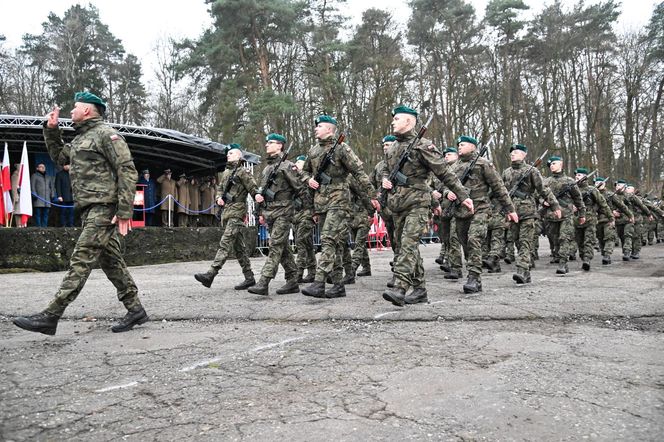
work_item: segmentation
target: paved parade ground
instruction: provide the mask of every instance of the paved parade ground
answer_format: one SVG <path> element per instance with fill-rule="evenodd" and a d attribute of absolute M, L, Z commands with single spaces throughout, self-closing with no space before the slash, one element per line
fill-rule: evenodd
<path fill-rule="evenodd" d="M 66 312 L 54 338 L 21 330 L 10 323 L 13 316 L 39 312 L 53 295 L 64 273 L 0 274 L 2 301 L 0 322 L 0 440 L 323 440 L 620 440 L 661 441 L 664 434 L 664 244 L 643 248 L 641 260 L 623 263 L 616 252 L 613 265 L 602 267 L 596 257 L 591 273 L 582 272 L 579 261 L 570 262 L 571 273 L 557 277 L 543 240 L 532 284 L 517 288 L 511 278 L 515 266 L 503 264 L 503 274 L 483 276 L 484 292 L 477 297 L 462 294 L 462 282 L 447 282 L 434 262 L 439 245 L 422 246 L 430 303 L 397 308 L 380 297 L 389 275 L 390 251 L 372 251 L 373 275 L 347 287 L 347 298 L 328 300 L 273 293 L 283 282 L 282 271 L 271 286 L 271 296 L 263 297 L 231 289 L 243 279 L 236 261 L 228 262 L 209 290 L 193 280 L 193 273 L 207 270 L 209 262 L 191 262 L 130 268 L 151 321 L 127 333 L 111 334 L 110 324 L 125 313 L 101 270 L 94 270 L 80 296 Z M 252 265 L 258 275 L 264 258 L 253 258 Z"/>

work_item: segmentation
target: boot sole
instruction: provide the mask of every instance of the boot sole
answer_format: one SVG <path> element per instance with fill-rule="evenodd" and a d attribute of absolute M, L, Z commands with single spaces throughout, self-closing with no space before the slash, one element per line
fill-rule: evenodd
<path fill-rule="evenodd" d="M 268 296 L 269 294 L 269 292 L 267 291 L 252 291 L 250 287 L 248 291 L 248 292 L 254 294 L 264 296 Z"/>
<path fill-rule="evenodd" d="M 464 286 L 463 290 L 465 294 L 470 294 L 483 292 L 481 288 L 477 290 L 472 289 L 468 289 L 465 287 Z"/>
<path fill-rule="evenodd" d="M 298 288 L 299 289 L 285 290 L 277 290 L 276 293 L 280 295 L 289 294 L 293 294 L 300 293 L 300 289 Z"/>
<path fill-rule="evenodd" d="M 130 331 L 134 326 L 143 324 L 147 322 L 148 322 L 149 318 L 146 314 L 145 316 L 141 317 L 131 324 L 122 328 L 118 328 L 112 327 L 111 330 L 114 333 L 118 333 L 123 332 Z"/>
<path fill-rule="evenodd" d="M 200 278 L 196 275 L 194 275 L 194 278 L 200 283 L 204 286 L 208 288 L 210 288 L 212 284 L 211 282 L 209 283 L 208 283 Z"/>
<path fill-rule="evenodd" d="M 523 278 L 519 275 L 514 274 L 512 277 L 513 280 L 518 284 L 525 284 L 527 280 L 526 278 Z"/>
<path fill-rule="evenodd" d="M 28 324 L 22 322 L 19 317 L 13 320 L 13 322 L 16 326 L 27 331 L 36 332 L 52 336 L 56 334 L 57 326 L 53 328 L 49 327 L 33 327 Z"/>
<path fill-rule="evenodd" d="M 411 300 L 405 299 L 405 304 L 412 305 L 422 303 L 428 303 L 428 297 L 424 297 L 426 298 L 421 298 L 417 300 Z"/>
<path fill-rule="evenodd" d="M 385 300 L 391 303 L 396 306 L 402 307 L 405 303 L 405 300 L 401 300 L 397 298 L 393 298 L 392 296 L 387 293 L 383 293 L 382 295 Z"/>
<path fill-rule="evenodd" d="M 582 265 L 582 269 L 585 271 L 590 271 L 590 265 L 589 263 L 585 263 Z"/>

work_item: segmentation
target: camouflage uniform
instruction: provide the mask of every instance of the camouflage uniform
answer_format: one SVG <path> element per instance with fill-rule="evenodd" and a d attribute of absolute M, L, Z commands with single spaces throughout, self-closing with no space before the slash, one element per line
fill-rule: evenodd
<path fill-rule="evenodd" d="M 371 224 L 370 216 L 373 214 L 374 210 L 369 197 L 360 186 L 355 177 L 349 176 L 349 183 L 351 203 L 351 216 L 348 221 L 350 228 L 350 233 L 349 238 L 354 244 L 354 248 L 351 257 L 350 247 L 347 240 L 344 244 L 343 259 L 343 265 L 344 271 L 347 277 L 346 281 L 352 282 L 358 268 L 362 266 L 362 270 L 370 272 L 371 268 L 369 256 L 367 248 L 367 239 Z"/>
<path fill-rule="evenodd" d="M 613 253 L 616 236 L 616 230 L 613 213 L 608 216 L 603 211 L 599 211 L 598 216 L 596 233 L 599 247 L 599 253 L 603 256 L 602 264 L 606 265 L 611 263 L 611 256 Z M 600 194 L 604 199 L 609 207 L 610 210 L 618 210 L 611 204 L 612 200 L 613 192 L 608 192 L 604 189 L 599 190 Z"/>
<path fill-rule="evenodd" d="M 243 231 L 245 227 L 244 219 L 247 212 L 247 195 L 255 196 L 257 189 L 257 185 L 253 176 L 244 167 L 239 166 L 230 189 L 227 195 L 222 195 L 233 173 L 236 163 L 227 163 L 226 168 L 222 174 L 216 189 L 215 201 L 221 197 L 224 201 L 221 230 L 222 234 L 217 252 L 213 262 L 207 274 L 214 278 L 221 269 L 231 254 L 231 248 L 239 263 L 246 281 L 250 281 L 254 279 L 253 273 L 245 244 Z"/>
<path fill-rule="evenodd" d="M 626 194 L 625 202 L 629 205 L 634 215 L 635 222 L 634 225 L 634 232 L 632 240 L 631 259 L 637 259 L 640 257 L 640 253 L 643 243 L 643 234 L 645 230 L 644 223 L 647 217 L 651 216 L 650 211 L 643 202 L 640 196 L 633 193 L 629 194 Z"/>
<path fill-rule="evenodd" d="M 452 209 L 450 207 L 453 203 L 444 196 L 440 198 L 440 203 L 441 214 L 434 216 L 434 221 L 438 223 L 438 234 L 441 241 L 441 249 L 440 256 L 442 257 L 441 270 L 453 270 L 456 276 L 460 278 L 462 274 L 461 255 L 461 245 L 456 235 L 450 233 L 456 231 Z M 442 182 L 433 176 L 433 188 L 445 196 L 446 190 Z M 447 163 L 452 169 L 457 160 Z"/>
<path fill-rule="evenodd" d="M 570 245 L 574 240 L 575 232 L 572 218 L 573 214 L 573 206 L 577 207 L 577 213 L 579 217 L 585 217 L 585 206 L 580 191 L 573 178 L 566 176 L 563 172 L 559 172 L 546 179 L 545 183 L 557 198 L 562 214 L 561 219 L 557 219 L 553 214 L 554 209 L 551 207 L 546 207 L 544 211 L 544 218 L 547 223 L 547 235 L 549 239 L 554 259 L 560 264 L 557 273 L 563 274 L 569 271 L 567 264 L 570 254 Z M 558 196 L 561 191 L 570 184 L 572 184 L 569 190 L 562 195 Z"/>
<path fill-rule="evenodd" d="M 545 185 L 539 170 L 520 161 L 511 163 L 511 167 L 504 171 L 502 177 L 507 188 L 512 189 L 524 174 L 528 174 L 513 193 L 512 199 L 519 219 L 519 223 L 510 223 L 509 229 L 512 237 L 516 243 L 517 250 L 516 263 L 517 273 L 513 278 L 520 283 L 529 282 L 529 271 L 533 264 L 532 259 L 532 251 L 536 246 L 539 235 L 537 204 L 540 198 L 547 202 L 554 211 L 560 209 L 559 203 L 549 187 Z M 516 275 L 523 276 L 524 282 Z"/>
<path fill-rule="evenodd" d="M 495 197 L 501 204 L 505 213 L 513 213 L 515 209 L 501 178 L 493 166 L 487 159 L 479 157 L 464 186 L 468 191 L 475 205 L 475 213 L 470 213 L 467 208 L 459 205 L 454 212 L 456 228 L 456 235 L 463 247 L 468 273 L 468 281 L 463 290 L 467 292 L 481 291 L 482 255 L 482 245 L 486 237 L 488 219 L 491 214 L 489 195 L 490 191 L 494 193 Z M 461 178 L 467 168 L 479 154 L 476 150 L 468 154 L 459 155 L 459 159 L 454 165 L 457 176 Z M 473 281 L 477 281 L 475 290 Z M 443 195 L 447 196 L 448 190 Z"/>
<path fill-rule="evenodd" d="M 578 217 L 574 219 L 576 243 L 579 250 L 579 256 L 583 262 L 583 270 L 589 270 L 589 262 L 594 258 L 594 248 L 596 244 L 598 220 L 600 213 L 607 219 L 612 219 L 612 212 L 606 201 L 597 188 L 593 185 L 590 185 L 586 180 L 578 185 L 586 208 L 586 222 L 583 224 L 579 224 Z"/>
<path fill-rule="evenodd" d="M 490 201 L 491 214 L 488 219 L 487 226 L 487 236 L 483 244 L 483 263 L 490 273 L 496 273 L 501 271 L 500 265 L 499 261 L 505 250 L 505 239 L 506 225 L 505 216 L 502 212 L 500 201 L 494 197 L 494 193 L 490 193 L 489 197 Z"/>
<path fill-rule="evenodd" d="M 102 118 L 93 118 L 76 125 L 76 136 L 70 144 L 64 145 L 59 129 L 45 127 L 43 133 L 49 153 L 54 162 L 61 165 L 69 163 L 73 195 L 76 206 L 80 209 L 83 227 L 71 257 L 69 268 L 56 295 L 47 308 L 47 312 L 60 317 L 68 305 L 76 299 L 91 272 L 92 265 L 97 261 L 108 278 L 116 288 L 118 298 L 128 310 L 142 309 L 136 285 L 129 272 L 122 256 L 123 240 L 116 227 L 111 221 L 114 216 L 124 219 L 132 219 L 135 188 L 138 175 L 125 140 L 111 127 L 103 123 Z"/>
<path fill-rule="evenodd" d="M 312 282 L 316 271 L 316 259 L 313 238 L 314 229 L 315 225 L 313 219 L 313 197 L 310 189 L 306 188 L 303 192 L 301 197 L 295 201 L 295 205 L 296 211 L 293 219 L 294 239 L 295 245 L 297 252 L 296 264 L 298 268 L 298 282 Z M 302 276 L 307 269 L 307 277 Z"/>
<path fill-rule="evenodd" d="M 335 148 L 333 160 L 324 172 L 332 179 L 329 184 L 318 183 L 321 185 L 314 194 L 314 210 L 319 218 L 321 241 L 321 254 L 319 258 L 315 279 L 316 283 L 325 283 L 328 275 L 337 278 L 332 281 L 337 286 L 341 286 L 343 243 L 348 239 L 348 219 L 350 211 L 348 175 L 353 175 L 358 181 L 360 186 L 368 196 L 374 197 L 375 191 L 362 167 L 362 162 L 346 143 L 341 143 Z M 329 149 L 335 144 L 335 137 L 330 137 L 311 147 L 303 169 L 306 179 L 313 178 L 316 174 L 321 163 Z"/>
<path fill-rule="evenodd" d="M 399 243 L 399 251 L 395 258 L 393 269 L 396 278 L 395 288 L 405 291 L 411 288 L 425 290 L 424 268 L 418 247 L 421 235 L 427 231 L 431 202 L 431 189 L 427 183 L 430 171 L 437 176 L 445 185 L 457 194 L 458 198 L 462 201 L 468 198 L 468 193 L 453 173 L 440 152 L 436 150 L 430 140 L 423 138 L 412 149 L 408 160 L 400 171 L 408 178 L 405 185 L 394 184 L 393 191 L 388 192 L 387 205 L 393 215 L 395 224 L 395 236 Z M 397 140 L 387 153 L 385 162 L 382 169 L 382 177 L 387 179 L 391 171 L 396 165 L 401 154 L 417 135 L 414 130 L 404 134 L 397 135 Z"/>
<path fill-rule="evenodd" d="M 398 252 L 398 242 L 394 235 L 394 221 L 391 213 L 388 207 L 381 207 L 380 214 L 381 218 L 382 218 L 386 228 L 392 250 L 395 256 Z M 375 167 L 371 176 L 371 180 L 372 184 L 376 189 L 380 189 L 380 193 L 385 190 L 381 188 L 382 184 L 382 172 L 385 165 L 385 160 L 381 160 Z"/>
<path fill-rule="evenodd" d="M 629 261 L 632 249 L 632 239 L 634 235 L 634 224 L 632 221 L 634 215 L 630 207 L 626 204 L 624 190 L 613 192 L 608 200 L 609 204 L 612 208 L 620 213 L 619 217 L 615 219 L 616 228 L 617 234 L 621 241 L 623 256 L 623 260 Z"/>

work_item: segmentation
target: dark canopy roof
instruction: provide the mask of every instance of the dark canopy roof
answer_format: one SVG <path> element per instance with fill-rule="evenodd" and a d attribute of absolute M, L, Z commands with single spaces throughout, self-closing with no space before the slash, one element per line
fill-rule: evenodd
<path fill-rule="evenodd" d="M 168 129 L 141 127 L 108 123 L 124 137 L 128 144 L 135 162 L 138 168 L 152 168 L 158 171 L 169 168 L 194 175 L 202 175 L 221 170 L 225 166 L 227 145 Z M 0 142 L 8 142 L 12 151 L 20 153 L 23 142 L 27 141 L 29 153 L 47 152 L 42 132 L 45 117 L 6 115 L 0 115 Z M 68 119 L 60 119 L 60 126 L 63 130 L 64 142 L 70 141 L 75 135 L 72 121 Z M 244 159 L 253 164 L 257 164 L 261 161 L 258 155 L 245 151 Z"/>

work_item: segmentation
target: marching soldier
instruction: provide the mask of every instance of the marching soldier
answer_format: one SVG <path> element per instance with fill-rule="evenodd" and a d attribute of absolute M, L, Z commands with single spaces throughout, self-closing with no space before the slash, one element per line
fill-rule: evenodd
<path fill-rule="evenodd" d="M 450 191 L 438 180 L 434 177 L 434 181 L 437 185 L 437 192 L 441 194 L 440 203 L 440 214 L 434 216 L 440 219 L 439 232 L 442 232 L 442 241 L 441 250 L 445 248 L 445 257 L 440 265 L 440 269 L 446 272 L 443 278 L 451 280 L 459 280 L 462 276 L 462 264 L 461 245 L 456 234 L 456 226 L 454 217 L 452 212 L 449 208 L 452 204 L 451 200 L 447 198 Z M 457 161 L 459 157 L 458 152 L 456 147 L 447 147 L 443 152 L 445 162 L 452 167 Z"/>
<path fill-rule="evenodd" d="M 299 198 L 295 200 L 295 206 L 296 212 L 293 219 L 294 231 L 294 240 L 297 251 L 298 283 L 310 283 L 314 281 L 316 269 L 316 260 L 313 236 L 315 225 L 313 218 L 313 197 L 311 189 L 306 188 Z M 306 155 L 301 155 L 296 158 L 295 165 L 300 176 L 307 158 Z M 307 277 L 303 276 L 306 269 Z"/>
<path fill-rule="evenodd" d="M 631 184 L 626 184 L 625 191 L 626 196 L 625 201 L 630 207 L 634 216 L 634 234 L 632 240 L 632 249 L 630 255 L 630 259 L 639 259 L 642 246 L 644 226 L 644 221 L 653 219 L 650 211 L 638 195 L 635 194 L 635 187 Z"/>
<path fill-rule="evenodd" d="M 588 169 L 582 167 L 575 170 L 575 177 L 582 195 L 583 200 L 586 207 L 586 221 L 583 225 L 575 218 L 575 236 L 579 251 L 579 255 L 582 261 L 582 268 L 585 272 L 590 270 L 590 262 L 594 255 L 594 250 L 597 234 L 598 218 L 600 214 L 608 220 L 612 217 L 612 212 L 606 201 L 597 188 L 587 182 Z"/>
<path fill-rule="evenodd" d="M 629 262 L 632 250 L 632 243 L 634 235 L 634 225 L 635 219 L 634 214 L 626 202 L 625 190 L 627 183 L 622 179 L 618 179 L 614 185 L 615 192 L 610 196 L 609 203 L 613 210 L 613 214 L 615 219 L 617 233 L 621 243 L 623 255 L 622 260 Z"/>
<path fill-rule="evenodd" d="M 270 235 L 270 250 L 258 283 L 247 290 L 251 293 L 262 295 L 268 295 L 269 283 L 276 275 L 279 264 L 284 268 L 286 284 L 277 290 L 277 294 L 299 293 L 298 272 L 289 244 L 289 236 L 295 209 L 295 198 L 301 198 L 305 189 L 295 165 L 287 159 L 282 159 L 286 138 L 280 134 L 272 133 L 266 137 L 265 147 L 267 156 L 266 160 L 267 164 L 263 171 L 260 192 L 256 194 L 255 200 L 260 206 L 260 214 L 261 224 L 267 224 Z"/>
<path fill-rule="evenodd" d="M 549 187 L 556 198 L 560 207 L 562 216 L 558 217 L 550 203 L 545 200 L 544 204 L 545 208 L 544 215 L 547 222 L 547 233 L 552 249 L 554 259 L 558 262 L 559 266 L 555 273 L 563 275 L 569 272 L 568 262 L 571 242 L 574 241 L 573 207 L 576 207 L 579 218 L 579 224 L 583 225 L 586 221 L 585 214 L 586 209 L 580 192 L 575 180 L 565 174 L 563 170 L 563 159 L 558 156 L 550 156 L 548 163 L 552 176 L 546 179 L 545 184 Z"/>
<path fill-rule="evenodd" d="M 516 261 L 516 272 L 512 278 L 518 284 L 531 283 L 530 270 L 532 266 L 532 251 L 538 238 L 539 231 L 538 222 L 537 201 L 541 198 L 545 200 L 552 209 L 555 217 L 559 219 L 562 215 L 558 202 L 550 189 L 545 185 L 542 177 L 537 167 L 526 165 L 524 161 L 528 151 L 527 145 L 515 144 L 510 147 L 511 167 L 504 171 L 502 177 L 505 184 L 512 194 L 512 199 L 518 215 L 519 223 L 510 223 L 509 227 L 512 237 L 516 243 L 517 250 Z M 495 256 L 493 265 L 500 260 Z"/>
<path fill-rule="evenodd" d="M 393 269 L 396 280 L 393 288 L 388 288 L 383 294 L 384 299 L 398 306 L 426 302 L 428 298 L 425 283 L 423 263 L 418 248 L 421 235 L 428 225 L 431 202 L 431 190 L 427 182 L 431 172 L 454 192 L 457 198 L 471 214 L 474 210 L 473 201 L 468 197 L 468 193 L 430 140 L 423 138 L 416 141 L 417 133 L 414 129 L 417 121 L 417 110 L 404 106 L 399 106 L 393 110 L 392 130 L 397 139 L 396 143 L 387 151 L 383 172 L 382 187 L 387 192 L 387 205 L 394 218 L 395 226 L 395 236 L 399 243 L 399 251 L 395 258 Z M 396 168 L 400 158 L 411 142 L 415 142 L 406 162 L 399 172 L 405 176 L 405 182 L 392 183 L 388 178 L 392 170 Z M 406 296 L 407 290 L 412 287 L 413 291 Z"/>
<path fill-rule="evenodd" d="M 349 237 L 354 243 L 354 248 L 352 254 L 347 240 L 344 244 L 343 261 L 343 266 L 345 274 L 343 284 L 351 284 L 355 283 L 355 276 L 371 276 L 371 267 L 367 244 L 367 238 L 373 218 L 374 209 L 369 198 L 354 177 L 349 176 L 349 185 L 351 201 L 351 215 L 348 221 L 350 234 Z M 357 273 L 357 270 L 361 265 L 362 271 Z"/>
<path fill-rule="evenodd" d="M 72 254 L 68 270 L 54 298 L 43 312 L 35 315 L 15 318 L 12 323 L 23 329 L 50 335 L 55 335 L 58 322 L 68 305 L 76 299 L 88 278 L 94 264 L 98 263 L 103 271 L 116 288 L 118 298 L 128 310 L 124 318 L 110 328 L 114 332 L 124 332 L 148 321 L 148 317 L 139 299 L 137 287 L 128 270 L 122 255 L 122 239 L 131 229 L 134 197 L 138 175 L 126 142 L 115 130 L 102 121 L 107 105 L 99 97 L 88 92 L 77 92 L 74 98 L 75 103 L 70 115 L 76 129 L 76 135 L 70 144 L 64 144 L 58 127 L 59 111 L 57 107 L 47 116 L 43 132 L 49 154 L 56 164 L 70 164 L 72 189 L 75 203 L 80 210 L 83 227 Z"/>
<path fill-rule="evenodd" d="M 247 210 L 246 200 L 248 194 L 255 198 L 257 185 L 252 175 L 241 166 L 242 155 L 241 145 L 233 143 L 229 147 L 227 154 L 227 163 L 216 190 L 216 203 L 223 208 L 222 219 L 222 234 L 217 252 L 213 262 L 207 272 L 195 274 L 194 278 L 206 287 L 210 287 L 214 279 L 219 272 L 230 255 L 232 249 L 242 269 L 245 280 L 234 288 L 238 290 L 243 290 L 255 285 L 255 279 L 245 245 L 243 232 L 244 220 Z"/>
<path fill-rule="evenodd" d="M 347 221 L 350 209 L 348 197 L 348 174 L 353 175 L 370 198 L 374 207 L 379 210 L 380 206 L 375 198 L 375 191 L 362 167 L 362 163 L 356 155 L 346 143 L 338 143 L 336 138 L 337 120 L 328 115 L 321 115 L 315 119 L 315 135 L 319 143 L 311 147 L 309 154 L 304 166 L 304 173 L 308 179 L 308 186 L 315 191 L 314 202 L 315 213 L 319 220 L 321 239 L 321 252 L 314 282 L 302 290 L 303 295 L 321 298 L 331 298 L 342 297 L 346 295 L 344 286 L 341 280 L 341 265 L 343 249 L 343 243 L 348 237 Z M 328 276 L 335 277 L 332 288 L 326 291 L 325 283 Z M 333 156 L 326 166 L 325 157 Z M 320 182 L 315 178 L 319 176 Z M 321 165 L 325 166 L 324 171 Z"/>
<path fill-rule="evenodd" d="M 611 203 L 613 193 L 607 192 L 606 187 L 607 178 L 601 177 L 594 177 L 595 186 L 608 205 L 610 211 L 608 215 L 603 211 L 598 211 L 597 227 L 596 232 L 598 243 L 600 253 L 602 257 L 602 265 L 607 265 L 611 264 L 611 256 L 613 252 L 616 238 L 616 232 L 613 207 Z M 623 206 L 625 204 L 619 203 Z"/>
<path fill-rule="evenodd" d="M 382 140 L 382 144 L 384 157 L 381 161 L 377 163 L 373 171 L 371 178 L 372 185 L 377 189 L 379 194 L 382 190 L 382 171 L 385 165 L 385 157 L 388 151 L 396 142 L 396 137 L 393 135 L 385 135 Z M 385 226 L 389 239 L 394 256 L 398 253 L 398 242 L 394 235 L 394 221 L 388 207 L 381 207 L 380 214 Z M 393 274 L 387 285 L 389 287 L 394 287 L 395 278 Z"/>

